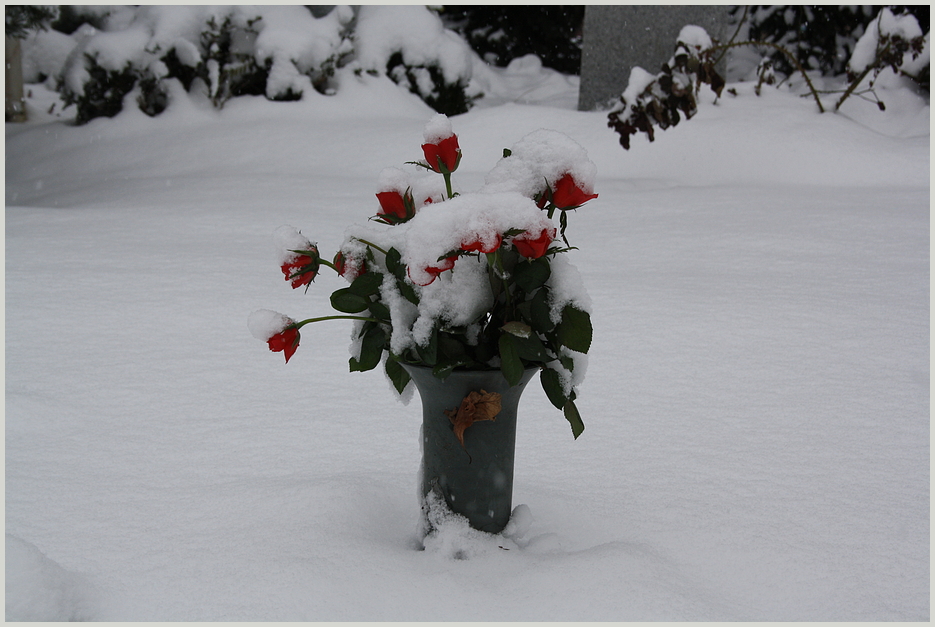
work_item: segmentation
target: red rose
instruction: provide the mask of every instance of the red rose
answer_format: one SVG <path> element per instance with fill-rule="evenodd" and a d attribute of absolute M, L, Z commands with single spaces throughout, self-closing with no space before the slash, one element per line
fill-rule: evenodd
<path fill-rule="evenodd" d="M 423 268 L 423 272 L 424 272 L 432 276 L 426 283 L 421 283 L 413 278 L 407 267 L 407 273 L 413 282 L 423 287 L 429 285 L 444 271 L 450 270 L 454 267 L 457 256 L 452 256 L 441 261 L 438 266 L 430 266 Z"/>
<path fill-rule="evenodd" d="M 554 228 L 544 228 L 537 238 L 533 239 L 529 232 L 524 233 L 516 237 L 512 241 L 518 251 L 523 256 L 532 259 L 537 259 L 543 256 L 547 251 L 554 238 L 555 230 Z"/>
<path fill-rule="evenodd" d="M 303 251 L 311 254 L 299 254 L 289 261 L 285 262 L 280 266 L 286 281 L 290 281 L 293 289 L 310 284 L 314 279 L 319 268 L 318 251 L 313 245 L 309 251 Z"/>
<path fill-rule="evenodd" d="M 598 197 L 598 194 L 587 194 L 576 184 L 570 173 L 566 173 L 563 177 L 556 182 L 555 187 L 551 194 L 551 201 L 558 209 L 571 209 L 579 207 L 589 200 Z"/>
<path fill-rule="evenodd" d="M 297 327 L 291 326 L 267 339 L 271 352 L 284 352 L 286 364 L 299 346 L 300 335 Z"/>
<path fill-rule="evenodd" d="M 435 171 L 441 173 L 448 173 L 453 172 L 457 169 L 461 155 L 457 135 L 452 135 L 440 141 L 438 144 L 423 144 L 422 147 L 428 165 Z"/>
<path fill-rule="evenodd" d="M 492 245 L 485 245 L 479 238 L 468 243 L 461 243 L 461 249 L 468 252 L 492 253 L 499 248 L 502 242 L 502 238 L 498 233 Z"/>
<path fill-rule="evenodd" d="M 347 259 L 340 250 L 334 257 L 333 264 L 338 274 L 352 281 L 356 277 L 365 272 L 366 266 L 365 261 L 353 258 Z"/>
<path fill-rule="evenodd" d="M 413 217 L 415 213 L 412 198 L 408 191 L 404 196 L 395 190 L 393 191 L 385 191 L 377 193 L 376 196 L 381 206 L 381 210 L 378 214 L 385 222 L 392 223 L 397 223 L 406 221 Z"/>

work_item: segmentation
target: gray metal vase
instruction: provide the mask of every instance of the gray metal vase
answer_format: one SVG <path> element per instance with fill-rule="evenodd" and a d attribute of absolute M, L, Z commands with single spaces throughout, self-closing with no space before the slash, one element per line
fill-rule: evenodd
<path fill-rule="evenodd" d="M 500 371 L 453 371 L 444 381 L 435 377 L 430 368 L 403 364 L 404 368 L 411 376 L 420 394 L 423 411 L 422 447 L 423 455 L 421 493 L 424 499 L 433 490 L 443 498 L 451 510 L 466 517 L 473 528 L 490 533 L 500 533 L 509 521 L 511 513 L 517 409 L 522 392 L 539 368 L 526 369 L 519 384 L 511 388 Z M 477 421 L 464 431 L 464 447 L 458 440 L 445 410 L 457 410 L 465 396 L 471 392 L 480 390 L 501 395 L 501 410 L 494 421 Z"/>

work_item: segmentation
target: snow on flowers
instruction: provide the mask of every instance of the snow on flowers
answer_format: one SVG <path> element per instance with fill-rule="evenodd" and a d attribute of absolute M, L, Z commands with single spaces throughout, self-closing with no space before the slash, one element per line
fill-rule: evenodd
<path fill-rule="evenodd" d="M 553 405 L 564 412 L 576 439 L 585 428 L 575 403 L 591 342 L 590 302 L 576 268 L 566 258 L 572 249 L 565 234 L 569 213 L 598 196 L 592 190 L 596 169 L 582 147 L 561 132 L 542 130 L 531 133 L 505 152 L 477 192 L 453 194 L 451 180 L 463 157 L 449 118 L 440 114 L 430 120 L 424 129 L 423 160 L 411 162 L 416 172 L 387 167 L 380 174 L 374 214 L 369 222 L 350 226 L 332 263 L 322 258 L 316 245 L 291 226 L 276 230 L 282 273 L 293 288 L 311 285 L 322 265 L 333 269 L 350 283 L 332 293 L 330 301 L 337 314 L 299 320 L 265 309 L 250 315 L 250 332 L 289 359 L 296 353 L 303 325 L 324 320 L 347 319 L 354 321 L 350 371 L 368 371 L 383 363 L 386 374 L 400 394 L 411 382 L 402 364 L 427 366 L 442 380 L 454 370 L 500 370 L 512 386 L 518 383 L 525 369 L 538 367 L 543 388 Z M 552 219 L 559 212 L 558 229 Z"/>

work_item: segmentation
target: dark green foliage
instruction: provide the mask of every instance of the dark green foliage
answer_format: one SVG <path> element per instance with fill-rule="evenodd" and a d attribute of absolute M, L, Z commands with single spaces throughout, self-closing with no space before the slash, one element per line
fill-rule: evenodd
<path fill-rule="evenodd" d="M 169 77 L 177 78 L 182 84 L 186 91 L 190 90 L 195 79 L 201 77 L 205 80 L 203 63 L 196 67 L 189 66 L 182 63 L 179 59 L 175 48 L 171 48 L 161 59 L 167 68 Z"/>
<path fill-rule="evenodd" d="M 88 24 L 101 31 L 106 23 L 106 13 L 102 14 L 101 12 L 89 11 L 82 5 L 60 5 L 57 18 L 49 25 L 53 30 L 67 34 L 71 34 L 78 30 L 83 24 Z"/>
<path fill-rule="evenodd" d="M 22 39 L 26 37 L 29 32 L 46 29 L 49 23 L 56 19 L 58 14 L 58 8 L 54 6 L 26 5 L 5 5 L 6 36 Z"/>
<path fill-rule="evenodd" d="M 783 5 L 761 6 L 749 6 L 747 17 L 749 25 L 748 40 L 767 41 L 781 46 L 792 52 L 805 70 L 820 70 L 823 75 L 840 75 L 846 72 L 847 65 L 857 41 L 883 6 L 867 5 Z M 930 5 L 908 5 L 891 7 L 895 14 L 907 10 L 915 16 L 924 32 L 929 31 Z M 782 52 L 773 50 L 768 55 L 777 71 L 788 75 L 796 70 Z M 743 7 L 734 7 L 731 12 L 738 16 L 743 14 Z"/>
<path fill-rule="evenodd" d="M 444 5 L 440 14 L 447 27 L 461 34 L 478 54 L 488 62 L 501 67 L 508 65 L 511 60 L 529 54 L 536 54 L 542 59 L 543 65 L 563 73 L 576 75 L 580 73 L 582 30 L 585 9 L 584 5 L 495 5 Z"/>
<path fill-rule="evenodd" d="M 395 82 L 408 88 L 410 92 L 418 96 L 427 104 L 436 111 L 450 116 L 465 113 L 469 110 L 473 103 L 474 98 L 467 95 L 466 90 L 467 85 L 461 80 L 451 83 L 446 81 L 442 71 L 437 65 L 417 66 L 405 65 L 401 52 L 396 52 L 388 59 L 386 71 L 389 77 Z M 425 93 L 425 79 L 426 74 L 432 86 L 431 90 Z M 421 81 L 419 74 L 423 75 Z"/>

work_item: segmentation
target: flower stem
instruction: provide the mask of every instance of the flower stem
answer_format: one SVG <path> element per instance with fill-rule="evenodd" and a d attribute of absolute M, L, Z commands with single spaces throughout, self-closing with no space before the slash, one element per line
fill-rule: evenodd
<path fill-rule="evenodd" d="M 354 238 L 362 243 L 373 248 L 386 255 L 388 254 L 386 250 L 366 240 L 359 238 Z"/>
<path fill-rule="evenodd" d="M 380 322 L 378 319 L 371 317 L 345 315 L 332 315 L 328 316 L 325 316 L 307 319 L 302 321 L 297 322 L 290 326 L 298 329 L 307 324 L 321 321 L 338 319 L 359 320 L 365 321 Z"/>
<path fill-rule="evenodd" d="M 452 188 L 451 183 L 451 173 L 447 171 L 444 171 L 443 174 L 446 186 L 447 198 L 449 199 L 453 198 Z"/>

